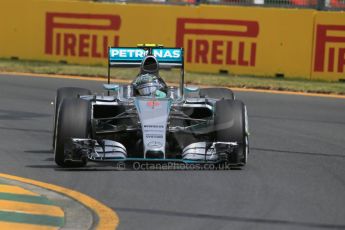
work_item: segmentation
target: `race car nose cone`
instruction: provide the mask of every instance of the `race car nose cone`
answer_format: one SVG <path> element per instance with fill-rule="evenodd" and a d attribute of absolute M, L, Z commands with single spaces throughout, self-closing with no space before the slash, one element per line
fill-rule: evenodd
<path fill-rule="evenodd" d="M 161 151 L 155 151 L 149 150 L 151 151 L 147 151 L 146 154 L 146 158 L 153 159 L 163 159 L 164 157 L 164 153 Z"/>

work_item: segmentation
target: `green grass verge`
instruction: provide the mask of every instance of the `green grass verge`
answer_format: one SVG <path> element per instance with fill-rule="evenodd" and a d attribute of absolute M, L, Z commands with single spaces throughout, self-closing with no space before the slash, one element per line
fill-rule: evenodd
<path fill-rule="evenodd" d="M 248 76 L 240 76 L 228 75 L 212 74 L 188 73 L 185 74 L 186 84 L 194 84 L 243 88 L 264 89 L 288 91 L 333 94 L 340 94 L 345 95 L 345 83 L 339 82 L 315 81 L 310 81 L 298 79 L 293 79 L 266 77 Z M 30 73 L 53 74 L 86 76 L 105 77 L 107 74 L 107 68 L 103 66 L 90 66 L 47 62 L 0 59 L 0 72 L 23 72 Z M 139 70 L 136 69 L 112 69 L 112 79 L 132 80 Z M 179 83 L 179 72 L 171 70 L 173 71 L 162 71 L 161 74 L 166 81 L 170 83 Z"/>

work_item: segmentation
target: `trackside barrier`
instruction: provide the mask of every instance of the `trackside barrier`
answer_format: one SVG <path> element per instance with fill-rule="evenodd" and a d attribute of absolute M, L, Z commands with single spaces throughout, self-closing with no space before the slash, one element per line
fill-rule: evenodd
<path fill-rule="evenodd" d="M 192 6 L 100 3 L 81 1 L 12 0 L 2 0 L 0 10 L 0 57 L 17 57 L 21 59 L 60 61 L 84 64 L 106 64 L 108 46 L 132 46 L 138 43 L 159 43 L 171 47 L 184 46 L 186 54 L 186 70 L 201 72 L 226 72 L 236 74 L 249 74 L 267 76 L 282 75 L 295 78 L 337 80 L 344 77 L 345 59 L 345 15 L 340 12 L 322 12 L 304 9 L 254 8 L 229 6 L 207 5 Z"/>

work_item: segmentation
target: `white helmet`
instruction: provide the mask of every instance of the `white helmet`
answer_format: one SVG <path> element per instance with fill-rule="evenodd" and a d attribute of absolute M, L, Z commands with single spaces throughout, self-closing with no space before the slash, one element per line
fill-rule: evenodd
<path fill-rule="evenodd" d="M 165 92 L 167 87 L 164 81 L 159 77 L 155 75 L 149 73 L 145 73 L 138 76 L 136 80 L 133 83 L 134 89 L 136 89 L 138 93 L 142 96 L 149 96 L 156 92 L 158 90 Z"/>
<path fill-rule="evenodd" d="M 143 60 L 141 66 L 140 72 L 139 74 L 132 84 L 133 84 L 134 89 L 142 96 L 149 96 L 156 92 L 158 90 L 167 93 L 167 86 L 163 79 L 159 77 L 159 65 L 157 60 L 155 56 L 151 55 L 147 55 Z"/>

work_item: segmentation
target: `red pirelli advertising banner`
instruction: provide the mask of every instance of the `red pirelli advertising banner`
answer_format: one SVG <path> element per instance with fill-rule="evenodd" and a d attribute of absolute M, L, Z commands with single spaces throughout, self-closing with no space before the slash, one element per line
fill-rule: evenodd
<path fill-rule="evenodd" d="M 316 15 L 314 29 L 315 27 L 315 33 L 313 45 L 313 55 L 312 64 L 311 79 L 321 79 L 334 80 L 345 79 L 345 13 L 321 12 Z"/>
<path fill-rule="evenodd" d="M 341 13 L 332 12 L 323 14 L 313 10 L 239 7 L 210 5 L 190 6 L 178 6 L 166 5 L 98 3 L 81 1 L 11 0 L 2 0 L 0 11 L 0 57 L 16 57 L 23 59 L 57 61 L 65 61 L 69 63 L 92 64 L 106 64 L 107 50 L 108 46 L 134 46 L 139 43 L 159 43 L 168 46 L 185 47 L 186 70 L 202 72 L 227 72 L 235 74 L 251 74 L 265 76 L 283 75 L 296 78 L 337 80 L 344 71 L 345 65 L 344 33 L 345 19 Z"/>

